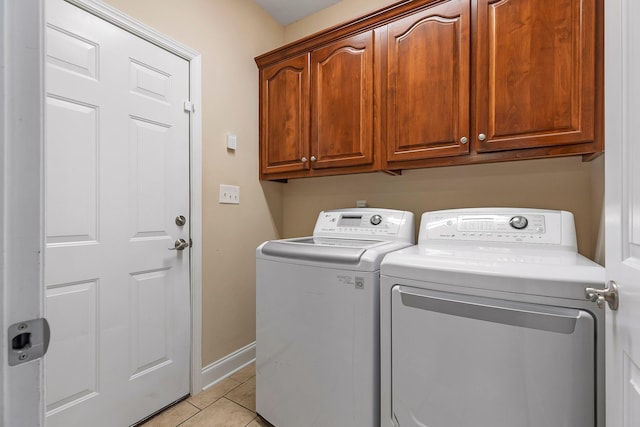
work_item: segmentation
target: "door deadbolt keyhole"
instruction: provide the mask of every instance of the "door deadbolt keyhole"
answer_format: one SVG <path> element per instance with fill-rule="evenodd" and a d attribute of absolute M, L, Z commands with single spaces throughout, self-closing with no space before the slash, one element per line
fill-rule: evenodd
<path fill-rule="evenodd" d="M 186 223 L 186 218 L 182 215 L 180 215 L 176 217 L 175 220 L 176 225 L 180 226 L 184 226 Z"/>

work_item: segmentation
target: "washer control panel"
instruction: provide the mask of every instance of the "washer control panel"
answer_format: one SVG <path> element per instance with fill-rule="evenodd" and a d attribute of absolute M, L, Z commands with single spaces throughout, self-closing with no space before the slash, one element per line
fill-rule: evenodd
<path fill-rule="evenodd" d="M 413 214 L 410 212 L 385 209 L 363 208 L 321 211 L 314 230 L 314 237 L 351 238 L 376 238 L 382 240 L 400 240 L 413 239 L 414 228 L 413 221 Z"/>
<path fill-rule="evenodd" d="M 454 218 L 448 218 L 445 222 L 445 226 L 453 227 L 459 232 L 476 232 L 514 234 L 514 235 L 524 233 L 529 234 L 534 233 L 540 235 L 545 233 L 545 219 L 544 215 L 513 215 L 505 214 L 484 215 L 474 214 L 466 215 L 458 215 Z"/>
<path fill-rule="evenodd" d="M 561 245 L 575 245 L 575 227 L 573 221 L 573 215 L 568 212 L 535 209 L 493 208 L 480 208 L 476 209 L 458 209 L 429 212 L 423 214 L 420 230 L 419 243 L 437 240 L 489 242 L 518 243 L 531 243 Z"/>

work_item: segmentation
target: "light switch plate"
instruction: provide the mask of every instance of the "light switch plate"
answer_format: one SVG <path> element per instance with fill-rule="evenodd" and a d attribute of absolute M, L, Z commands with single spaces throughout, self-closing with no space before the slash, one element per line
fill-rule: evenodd
<path fill-rule="evenodd" d="M 240 204 L 240 187 L 238 186 L 228 185 L 224 184 L 220 184 L 219 197 L 219 203 L 226 204 Z"/>
<path fill-rule="evenodd" d="M 236 150 L 237 146 L 237 138 L 235 134 L 227 134 L 226 141 L 227 149 L 232 150 Z"/>

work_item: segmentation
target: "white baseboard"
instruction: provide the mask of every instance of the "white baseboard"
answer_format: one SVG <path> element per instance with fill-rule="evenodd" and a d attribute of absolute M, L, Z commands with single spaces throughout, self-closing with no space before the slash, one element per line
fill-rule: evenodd
<path fill-rule="evenodd" d="M 255 342 L 250 344 L 230 354 L 207 366 L 202 369 L 202 376 L 201 384 L 203 384 L 203 391 L 210 387 L 251 363 L 255 360 L 256 355 Z"/>

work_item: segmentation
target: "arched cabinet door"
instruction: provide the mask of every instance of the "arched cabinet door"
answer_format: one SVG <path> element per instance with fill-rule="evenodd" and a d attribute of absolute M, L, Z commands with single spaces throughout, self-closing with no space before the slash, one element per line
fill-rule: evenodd
<path fill-rule="evenodd" d="M 373 30 L 335 42 L 311 52 L 311 168 L 316 169 L 372 165 L 374 161 L 373 127 L 374 73 Z"/>
<path fill-rule="evenodd" d="M 594 124 L 596 120 L 596 0 L 477 0 L 477 48 L 475 52 L 476 69 L 475 78 L 476 101 L 474 111 L 476 116 L 474 137 L 478 140 L 478 152 L 554 146 L 593 142 L 595 137 Z"/>
<path fill-rule="evenodd" d="M 276 174 L 308 170 L 309 165 L 309 55 L 308 53 L 273 64 L 260 70 L 260 179 Z"/>
<path fill-rule="evenodd" d="M 450 0 L 388 24 L 386 59 L 386 162 L 419 160 L 467 154 L 469 150 L 469 135 L 470 25 L 470 5 L 468 0 Z"/>

